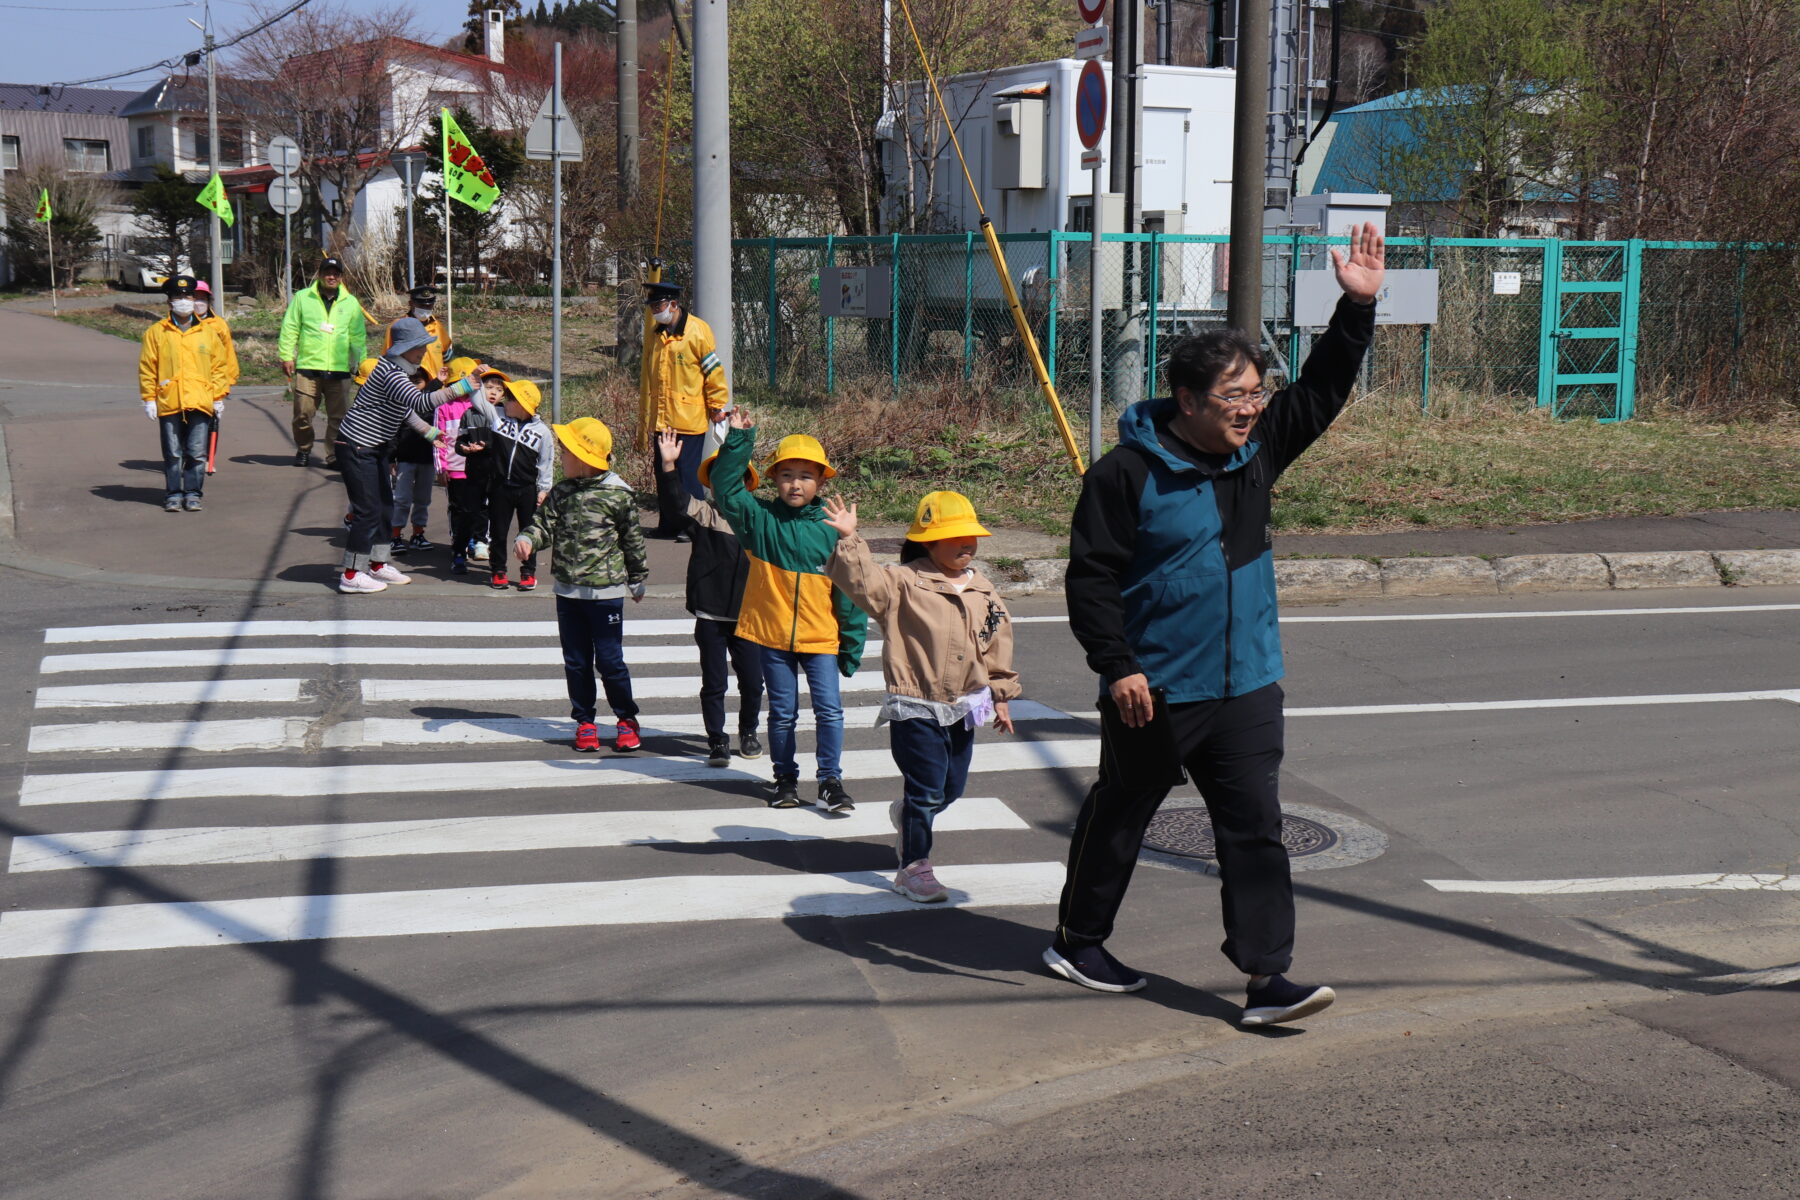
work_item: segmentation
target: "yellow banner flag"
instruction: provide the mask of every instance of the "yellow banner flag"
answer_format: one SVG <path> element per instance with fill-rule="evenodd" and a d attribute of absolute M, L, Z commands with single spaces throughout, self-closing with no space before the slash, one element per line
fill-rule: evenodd
<path fill-rule="evenodd" d="M 50 197 L 46 186 L 41 191 L 40 199 L 36 210 L 35 219 L 41 222 L 49 223 L 53 218 L 53 212 Z"/>
<path fill-rule="evenodd" d="M 225 195 L 222 180 L 219 174 L 214 173 L 208 183 L 198 195 L 197 202 L 215 214 L 228 226 L 234 225 L 234 212 Z"/>
<path fill-rule="evenodd" d="M 443 132 L 443 168 L 446 188 L 449 196 L 480 212 L 487 212 L 500 196 L 500 190 L 490 170 L 448 110 L 440 109 Z"/>

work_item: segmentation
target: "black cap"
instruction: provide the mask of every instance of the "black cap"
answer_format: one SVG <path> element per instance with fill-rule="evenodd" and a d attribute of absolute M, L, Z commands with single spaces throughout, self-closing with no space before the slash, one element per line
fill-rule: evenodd
<path fill-rule="evenodd" d="M 652 303 L 666 299 L 679 300 L 683 295 L 683 289 L 681 285 L 669 282 L 648 282 L 644 284 L 646 291 L 646 303 Z"/>
<path fill-rule="evenodd" d="M 429 286 L 420 286 L 414 288 L 408 293 L 409 297 L 413 302 L 425 305 L 434 304 L 437 297 L 436 288 Z"/>
<path fill-rule="evenodd" d="M 172 298 L 177 297 L 190 297 L 196 294 L 197 281 L 192 275 L 178 274 L 168 278 L 165 282 L 163 289 L 166 295 Z"/>
<path fill-rule="evenodd" d="M 342 275 L 344 271 L 344 266 L 341 260 L 335 257 L 327 257 L 321 262 L 317 273 L 321 275 L 329 271 Z"/>

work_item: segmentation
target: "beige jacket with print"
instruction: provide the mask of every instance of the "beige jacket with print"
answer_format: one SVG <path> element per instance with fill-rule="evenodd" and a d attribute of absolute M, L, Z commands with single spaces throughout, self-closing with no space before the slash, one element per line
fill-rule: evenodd
<path fill-rule="evenodd" d="M 989 580 L 975 571 L 962 593 L 927 559 L 885 567 L 876 562 L 865 539 L 855 536 L 839 540 L 826 569 L 832 581 L 883 627 L 883 673 L 890 693 L 949 704 L 983 687 L 991 688 L 995 702 L 1014 700 L 1022 693 L 1012 664 L 1013 640 L 1009 613 Z"/>

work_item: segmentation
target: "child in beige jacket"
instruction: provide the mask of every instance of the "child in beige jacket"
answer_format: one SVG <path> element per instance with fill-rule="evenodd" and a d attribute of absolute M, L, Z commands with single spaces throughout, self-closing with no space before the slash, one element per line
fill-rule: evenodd
<path fill-rule="evenodd" d="M 989 580 L 970 567 L 980 537 L 988 536 L 969 501 L 956 492 L 929 493 L 920 503 L 898 566 L 881 567 L 857 531 L 856 508 L 834 496 L 827 499 L 824 519 L 840 536 L 826 570 L 832 580 L 883 629 L 883 668 L 887 691 L 878 722 L 889 722 L 892 752 L 903 777 L 903 796 L 889 807 L 898 837 L 899 870 L 893 885 L 895 892 L 921 903 L 942 902 L 949 894 L 935 876 L 929 857 L 934 817 L 962 794 L 971 761 L 975 728 L 989 722 L 1005 733 L 1014 732 L 1008 704 L 1021 693 L 1013 663 L 1010 614 Z"/>

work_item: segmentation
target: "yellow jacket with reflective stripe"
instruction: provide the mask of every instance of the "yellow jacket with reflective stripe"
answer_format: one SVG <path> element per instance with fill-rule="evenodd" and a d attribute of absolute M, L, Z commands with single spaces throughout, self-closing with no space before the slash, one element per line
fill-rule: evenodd
<path fill-rule="evenodd" d="M 218 343 L 218 353 L 226 364 L 224 374 L 224 387 L 219 394 L 221 396 L 235 385 L 241 373 L 229 324 L 215 314 L 210 314 L 201 321 L 214 335 Z"/>
<path fill-rule="evenodd" d="M 199 319 L 183 331 L 168 317 L 150 326 L 143 335 L 140 362 L 140 398 L 157 405 L 159 415 L 168 416 L 189 410 L 212 414 L 215 400 L 224 395 L 234 380 L 235 357 L 222 352 L 220 336 Z"/>
<path fill-rule="evenodd" d="M 664 426 L 682 434 L 704 434 L 708 427 L 707 408 L 723 408 L 729 401 L 729 389 L 712 330 L 705 321 L 683 310 L 681 317 L 667 328 L 656 323 L 649 309 L 645 310 L 646 335 L 640 375 L 641 409 L 638 436 L 640 447 L 648 447 L 651 432 Z"/>

